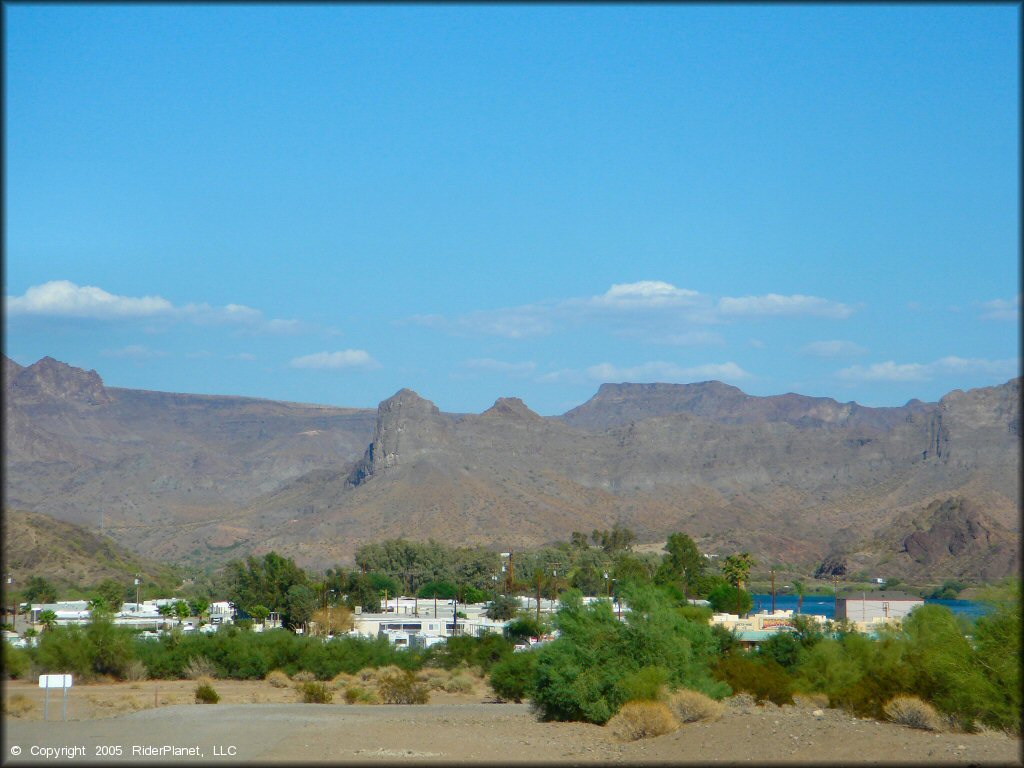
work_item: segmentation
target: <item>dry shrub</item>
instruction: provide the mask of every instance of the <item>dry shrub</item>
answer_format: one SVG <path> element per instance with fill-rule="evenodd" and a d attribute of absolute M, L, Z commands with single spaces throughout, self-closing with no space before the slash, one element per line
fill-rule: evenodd
<path fill-rule="evenodd" d="M 258 691 L 252 691 L 250 699 L 252 704 L 260 704 L 269 703 L 270 701 L 269 697 L 265 694 Z"/>
<path fill-rule="evenodd" d="M 332 680 L 332 682 L 336 687 L 341 688 L 352 685 L 359 681 L 359 676 L 343 672 L 339 672 Z"/>
<path fill-rule="evenodd" d="M 372 673 L 369 679 L 378 683 L 382 680 L 391 678 L 397 675 L 405 674 L 406 671 L 395 665 L 388 665 L 388 666 L 376 668 L 371 671 Z"/>
<path fill-rule="evenodd" d="M 16 717 L 20 717 L 34 710 L 36 705 L 24 694 L 18 693 L 10 696 L 6 702 L 4 708 L 5 714 Z"/>
<path fill-rule="evenodd" d="M 464 673 L 459 673 L 453 675 L 441 685 L 442 689 L 446 692 L 453 693 L 466 693 L 472 691 L 475 686 L 475 681 Z"/>
<path fill-rule="evenodd" d="M 291 682 L 287 674 L 280 670 L 273 670 L 268 672 L 265 679 L 272 687 L 279 688 L 288 688 Z"/>
<path fill-rule="evenodd" d="M 747 708 L 756 705 L 756 699 L 748 693 L 744 692 L 740 692 L 730 696 L 727 700 L 728 706 L 736 708 Z"/>
<path fill-rule="evenodd" d="M 802 693 L 798 694 L 794 694 L 794 703 L 801 708 L 812 709 L 824 709 L 829 707 L 829 700 L 827 695 L 823 693 Z"/>
<path fill-rule="evenodd" d="M 451 676 L 446 670 L 437 668 L 428 667 L 420 670 L 416 677 L 417 681 L 425 684 L 432 690 L 442 689 L 449 680 Z"/>
<path fill-rule="evenodd" d="M 668 702 L 669 708 L 679 723 L 687 723 L 705 720 L 717 720 L 723 715 L 725 708 L 723 704 L 697 691 L 683 689 L 673 693 Z"/>
<path fill-rule="evenodd" d="M 932 731 L 940 731 L 942 726 L 941 720 L 935 709 L 929 704 L 914 696 L 897 696 L 886 704 L 884 708 L 885 715 L 890 721 L 913 728 Z"/>
<path fill-rule="evenodd" d="M 149 676 L 145 665 L 141 660 L 135 659 L 128 663 L 124 670 L 124 680 L 132 682 L 146 681 Z"/>
<path fill-rule="evenodd" d="M 670 733 L 678 728 L 678 724 L 668 706 L 664 702 L 642 701 L 632 701 L 625 704 L 616 715 L 608 721 L 607 726 L 616 737 L 624 741 L 634 741 L 645 738 L 654 737 Z"/>
<path fill-rule="evenodd" d="M 331 703 L 333 699 L 333 693 L 325 682 L 308 681 L 301 684 L 299 691 L 303 702 L 325 704 Z"/>
<path fill-rule="evenodd" d="M 396 672 L 381 677 L 378 682 L 378 694 L 383 702 L 387 704 L 427 704 L 430 696 L 429 689 L 424 685 L 417 683 L 413 673 L 398 669 Z"/>
<path fill-rule="evenodd" d="M 302 683 L 315 682 L 317 679 L 315 674 L 308 671 L 302 670 L 291 676 L 291 680 L 297 683 Z"/>
<path fill-rule="evenodd" d="M 185 676 L 189 679 L 198 681 L 203 678 L 214 678 L 217 674 L 217 670 L 214 664 L 205 656 L 200 655 L 191 657 L 183 669 Z"/>

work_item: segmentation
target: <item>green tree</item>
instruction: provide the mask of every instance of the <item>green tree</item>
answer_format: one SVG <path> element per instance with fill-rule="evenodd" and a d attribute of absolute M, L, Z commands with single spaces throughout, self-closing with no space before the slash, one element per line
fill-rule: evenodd
<path fill-rule="evenodd" d="M 42 576 L 31 576 L 22 592 L 23 601 L 31 603 L 55 603 L 57 600 L 57 591 L 54 585 Z"/>
<path fill-rule="evenodd" d="M 655 579 L 660 583 L 681 583 L 686 598 L 693 590 L 693 586 L 703 578 L 706 567 L 706 561 L 696 544 L 686 533 L 678 532 L 670 535 L 665 546 L 666 553 Z"/>
<path fill-rule="evenodd" d="M 204 598 L 196 598 L 196 599 L 189 601 L 189 607 L 192 615 L 198 616 L 201 620 L 206 619 L 209 608 L 209 601 Z"/>
<path fill-rule="evenodd" d="M 189 617 L 191 613 L 188 603 L 183 600 L 178 600 L 173 604 L 174 614 L 178 620 L 179 624 Z"/>
<path fill-rule="evenodd" d="M 507 621 L 513 619 L 517 614 L 520 609 L 520 603 L 514 596 L 499 596 L 489 603 L 484 614 L 489 618 L 496 621 Z"/>
<path fill-rule="evenodd" d="M 269 608 L 261 604 L 253 605 L 247 612 L 255 620 L 263 624 L 271 612 Z"/>
<path fill-rule="evenodd" d="M 722 572 L 728 582 L 739 589 L 743 589 L 748 578 L 751 569 L 755 562 L 749 552 L 743 552 L 738 554 L 728 556 L 723 563 L 722 568 Z"/>
<path fill-rule="evenodd" d="M 108 578 L 100 582 L 93 590 L 93 599 L 99 601 L 109 610 L 115 612 L 121 608 L 126 587 L 114 580 Z"/>
<path fill-rule="evenodd" d="M 289 625 L 305 627 L 312 616 L 317 604 L 316 594 L 311 588 L 303 584 L 294 584 L 289 590 L 287 598 L 287 618 Z"/>
<path fill-rule="evenodd" d="M 256 605 L 265 605 L 273 612 L 287 613 L 287 597 L 289 589 L 295 584 L 308 584 L 307 574 L 291 560 L 271 551 L 261 559 L 251 556 L 244 562 L 236 560 L 231 562 L 226 566 L 227 574 L 228 598 L 237 606 L 251 615 L 250 608 Z"/>
<path fill-rule="evenodd" d="M 742 616 L 753 609 L 753 597 L 747 592 L 729 583 L 721 583 L 708 594 L 707 598 L 714 612 L 719 613 L 735 613 Z"/>
<path fill-rule="evenodd" d="M 158 613 L 164 620 L 163 624 L 166 628 L 166 623 L 169 618 L 175 614 L 174 606 L 171 604 L 163 604 L 158 607 Z"/>

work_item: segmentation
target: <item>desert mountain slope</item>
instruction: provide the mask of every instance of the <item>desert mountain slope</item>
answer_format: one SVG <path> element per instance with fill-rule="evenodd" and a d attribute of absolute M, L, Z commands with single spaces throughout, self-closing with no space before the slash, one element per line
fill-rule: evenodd
<path fill-rule="evenodd" d="M 361 542 L 396 536 L 503 547 L 538 545 L 620 522 L 651 542 L 682 529 L 697 537 L 705 551 L 751 550 L 760 560 L 809 563 L 834 553 L 866 566 L 885 560 L 891 573 L 1005 572 L 1019 562 L 1019 379 L 1000 386 L 950 393 L 938 403 L 911 402 L 900 408 L 880 409 L 797 395 L 756 398 L 717 381 L 691 385 L 606 384 L 591 401 L 559 418 L 541 418 L 517 398 L 502 398 L 482 414 L 447 414 L 413 391 L 403 388 L 372 412 L 254 400 L 130 391 L 103 387 L 97 376 L 47 362 L 69 381 L 57 387 L 54 371 L 33 371 L 41 362 L 14 373 L 7 388 L 8 497 L 22 506 L 94 524 L 102 508 L 123 539 L 147 554 L 202 560 L 277 549 L 309 566 L 324 567 L 348 557 Z"/>

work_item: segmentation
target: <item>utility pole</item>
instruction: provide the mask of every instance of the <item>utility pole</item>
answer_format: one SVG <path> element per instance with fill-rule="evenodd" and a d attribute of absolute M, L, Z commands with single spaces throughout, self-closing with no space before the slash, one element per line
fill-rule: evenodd
<path fill-rule="evenodd" d="M 770 572 L 771 574 L 771 582 L 772 610 L 773 615 L 776 610 L 776 598 L 775 575 L 775 570 L 773 567 Z"/>
<path fill-rule="evenodd" d="M 539 627 L 540 624 L 540 608 L 541 590 L 542 572 L 539 568 L 537 571 L 536 600 L 537 601 L 536 608 L 536 620 Z"/>
<path fill-rule="evenodd" d="M 832 579 L 834 586 L 834 612 L 833 617 L 834 621 L 837 617 L 838 609 L 838 576 L 835 574 L 833 574 Z"/>

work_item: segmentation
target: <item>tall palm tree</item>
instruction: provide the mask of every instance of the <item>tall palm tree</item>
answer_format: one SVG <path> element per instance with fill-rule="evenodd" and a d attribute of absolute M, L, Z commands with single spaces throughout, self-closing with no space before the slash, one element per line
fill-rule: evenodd
<path fill-rule="evenodd" d="M 40 613 L 39 618 L 39 623 L 43 625 L 44 632 L 50 630 L 57 624 L 57 614 L 52 610 L 45 610 Z"/>
<path fill-rule="evenodd" d="M 806 593 L 806 586 L 804 582 L 800 580 L 793 580 L 793 588 L 798 597 L 798 601 L 797 614 L 799 615 L 802 611 L 802 604 L 804 596 Z"/>

